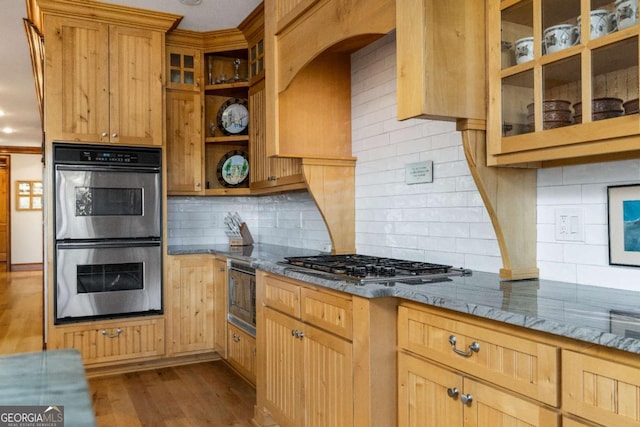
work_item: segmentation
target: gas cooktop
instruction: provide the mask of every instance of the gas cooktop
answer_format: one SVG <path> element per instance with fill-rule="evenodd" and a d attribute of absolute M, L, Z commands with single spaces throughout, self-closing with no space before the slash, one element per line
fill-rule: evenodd
<path fill-rule="evenodd" d="M 471 270 L 457 268 L 447 265 L 411 261 L 363 255 L 350 254 L 348 255 L 326 255 L 299 257 L 286 257 L 287 262 L 292 265 L 309 269 L 333 274 L 340 278 L 357 284 L 376 283 L 387 285 L 392 285 L 398 282 L 410 284 L 422 284 L 445 280 L 452 276 L 468 276 L 472 274 Z"/>

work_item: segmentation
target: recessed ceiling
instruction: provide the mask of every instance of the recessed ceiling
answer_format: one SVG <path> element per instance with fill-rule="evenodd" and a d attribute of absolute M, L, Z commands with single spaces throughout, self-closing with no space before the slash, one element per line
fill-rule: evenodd
<path fill-rule="evenodd" d="M 28 46 L 22 19 L 26 17 L 25 0 L 8 0 L 3 2 L 3 12 L 0 17 L 0 28 L 2 28 L 2 41 L 0 41 L 0 56 L 2 63 L 0 75 L 0 111 L 4 111 L 5 115 L 0 117 L 0 146 L 40 146 L 42 141 L 40 118 L 36 102 L 35 89 Z M 180 0 L 110 0 L 111 3 L 171 13 L 184 16 L 178 28 L 199 31 L 209 31 L 236 27 L 262 2 L 259 0 L 201 0 L 201 4 L 191 6 L 180 2 Z M 14 129 L 13 133 L 1 132 L 6 126 Z"/>

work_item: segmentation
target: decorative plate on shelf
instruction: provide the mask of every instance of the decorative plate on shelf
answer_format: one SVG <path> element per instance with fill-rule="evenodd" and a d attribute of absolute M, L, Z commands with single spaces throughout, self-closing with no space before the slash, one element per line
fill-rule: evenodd
<path fill-rule="evenodd" d="M 219 161 L 217 169 L 217 176 L 219 183 L 226 187 L 237 187 L 244 183 L 248 177 L 249 171 L 249 164 L 246 151 L 234 150 L 225 154 Z"/>
<path fill-rule="evenodd" d="M 224 102 L 218 111 L 217 120 L 219 129 L 227 135 L 237 135 L 246 134 L 248 130 L 248 116 L 247 99 L 231 98 Z"/>

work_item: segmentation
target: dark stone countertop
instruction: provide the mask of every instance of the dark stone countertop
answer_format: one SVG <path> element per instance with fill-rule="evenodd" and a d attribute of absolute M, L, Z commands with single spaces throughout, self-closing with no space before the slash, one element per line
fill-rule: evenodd
<path fill-rule="evenodd" d="M 0 412 L 7 414 L 12 406 L 41 406 L 40 414 L 47 410 L 47 416 L 55 416 L 62 407 L 63 424 L 57 424 L 67 427 L 90 427 L 96 425 L 95 418 L 84 369 L 80 353 L 75 350 L 51 350 L 41 352 L 13 354 L 0 357 Z M 32 425 L 28 423 L 15 425 Z"/>
<path fill-rule="evenodd" d="M 640 354 L 640 292 L 629 291 L 546 280 L 503 281 L 496 273 L 474 272 L 470 277 L 453 277 L 448 281 L 418 285 L 400 284 L 391 287 L 379 284 L 356 285 L 335 279 L 332 275 L 280 263 L 285 256 L 305 256 L 323 254 L 317 251 L 270 245 L 259 244 L 251 247 L 231 248 L 227 245 L 211 246 L 169 246 L 169 255 L 204 253 L 216 254 L 248 261 L 256 268 L 332 289 L 368 298 L 395 297 L 439 307 L 573 339 Z"/>

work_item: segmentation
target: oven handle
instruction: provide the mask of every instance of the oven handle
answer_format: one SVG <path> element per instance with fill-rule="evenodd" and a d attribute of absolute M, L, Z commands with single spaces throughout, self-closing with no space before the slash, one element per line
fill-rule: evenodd
<path fill-rule="evenodd" d="M 57 243 L 57 249 L 76 249 L 99 248 L 119 248 L 142 247 L 154 247 L 162 245 L 159 240 L 134 240 L 136 241 L 129 240 L 127 241 L 103 241 L 95 242 L 97 241 L 87 242 L 63 242 Z"/>
<path fill-rule="evenodd" d="M 60 165 L 55 165 L 55 171 L 69 171 L 92 172 L 120 172 L 143 173 L 160 173 L 160 168 L 156 167 L 132 166 L 123 166 L 115 165 L 103 166 L 81 165 L 71 165 L 64 164 Z"/>

